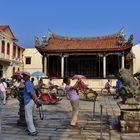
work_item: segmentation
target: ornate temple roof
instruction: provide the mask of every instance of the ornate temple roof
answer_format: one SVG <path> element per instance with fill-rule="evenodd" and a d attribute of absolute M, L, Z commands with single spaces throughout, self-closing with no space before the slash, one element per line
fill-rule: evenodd
<path fill-rule="evenodd" d="M 48 39 L 44 39 L 42 42 L 42 44 L 41 45 L 37 39 L 34 46 L 40 51 L 51 52 L 91 52 L 108 51 L 115 51 L 128 49 L 132 47 L 132 43 L 128 43 L 124 38 L 124 34 L 122 32 L 118 32 L 118 33 L 111 35 L 102 36 L 96 37 L 86 37 L 82 38 L 74 37 L 70 37 L 60 36 L 53 33 L 49 33 L 49 35 Z"/>

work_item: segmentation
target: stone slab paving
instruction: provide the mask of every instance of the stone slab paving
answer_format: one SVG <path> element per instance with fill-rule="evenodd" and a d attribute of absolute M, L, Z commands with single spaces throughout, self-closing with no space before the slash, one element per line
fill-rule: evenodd
<path fill-rule="evenodd" d="M 38 109 L 35 109 L 35 116 L 34 116 L 36 124 L 37 130 L 39 131 L 39 135 L 37 136 L 28 136 L 25 131 L 25 127 L 17 126 L 18 114 L 18 104 L 19 104 L 17 100 L 12 98 L 8 100 L 7 106 L 3 106 L 2 113 L 2 131 L 0 136 L 0 140 L 96 140 L 96 139 L 101 137 L 100 129 L 100 111 L 101 103 L 103 106 L 103 117 L 102 138 L 106 139 L 107 140 L 140 140 L 140 134 L 136 133 L 123 134 L 119 132 L 119 130 L 117 126 L 118 122 L 117 121 L 117 116 L 120 114 L 119 109 L 116 103 L 117 101 L 112 98 L 112 96 L 106 96 L 104 97 L 103 97 L 99 100 L 95 102 L 95 115 L 94 112 L 94 104 L 92 101 L 88 101 L 80 100 L 80 108 L 79 121 L 78 123 L 79 127 L 77 128 L 70 128 L 69 124 L 71 117 L 71 106 L 69 100 L 65 98 L 58 104 L 54 105 L 43 105 L 43 111 L 45 116 L 44 120 L 40 120 L 39 116 Z"/>

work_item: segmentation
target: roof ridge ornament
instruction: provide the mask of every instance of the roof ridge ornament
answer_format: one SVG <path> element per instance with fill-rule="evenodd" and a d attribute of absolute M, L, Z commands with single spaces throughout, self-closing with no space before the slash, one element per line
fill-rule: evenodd
<path fill-rule="evenodd" d="M 36 36 L 34 37 L 35 45 L 36 46 L 40 46 L 39 38 Z"/>
<path fill-rule="evenodd" d="M 119 32 L 120 35 L 124 36 L 124 27 L 122 27 Z"/>
<path fill-rule="evenodd" d="M 42 38 L 42 46 L 45 47 L 48 43 L 47 38 L 48 37 L 44 36 Z"/>
<path fill-rule="evenodd" d="M 133 41 L 134 37 L 132 33 L 128 39 L 127 43 L 129 44 L 133 44 Z"/>
<path fill-rule="evenodd" d="M 53 31 L 49 28 L 48 29 L 48 39 L 54 35 Z"/>

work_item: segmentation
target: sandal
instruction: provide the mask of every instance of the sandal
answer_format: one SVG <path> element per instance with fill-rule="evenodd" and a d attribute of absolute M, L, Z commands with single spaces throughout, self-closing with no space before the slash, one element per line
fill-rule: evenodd
<path fill-rule="evenodd" d="M 70 124 L 71 127 L 76 128 L 79 126 L 77 125 L 72 125 Z"/>

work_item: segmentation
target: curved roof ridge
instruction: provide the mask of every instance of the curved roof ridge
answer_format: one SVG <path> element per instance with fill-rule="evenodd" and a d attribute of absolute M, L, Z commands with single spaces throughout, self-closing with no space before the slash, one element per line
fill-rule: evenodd
<path fill-rule="evenodd" d="M 112 38 L 113 37 L 122 37 L 125 35 L 121 33 L 123 32 L 120 31 L 116 33 L 111 35 L 107 35 L 92 37 L 77 37 L 63 36 L 57 34 L 53 32 L 49 32 L 49 37 L 52 38 L 50 37 L 55 38 L 63 39 L 72 40 L 91 40 L 102 39 L 110 37 Z"/>

